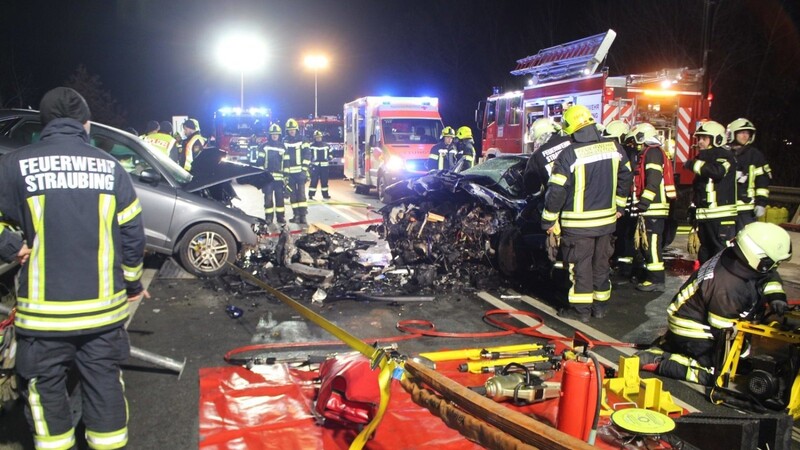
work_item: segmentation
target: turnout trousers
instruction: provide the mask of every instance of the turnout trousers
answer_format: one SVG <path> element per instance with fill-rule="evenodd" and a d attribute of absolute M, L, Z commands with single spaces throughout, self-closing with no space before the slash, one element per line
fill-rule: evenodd
<path fill-rule="evenodd" d="M 599 302 L 605 305 L 610 298 L 611 293 L 610 274 L 610 259 L 613 255 L 612 234 L 608 234 L 595 237 L 583 237 L 564 234 L 561 239 L 561 247 L 565 268 L 569 269 L 571 285 L 568 294 L 568 300 L 571 306 L 582 308 L 589 306 L 594 302 Z"/>
<path fill-rule="evenodd" d="M 318 166 L 311 169 L 310 177 L 309 198 L 314 198 L 316 194 L 317 186 L 319 183 L 321 186 L 322 197 L 326 199 L 330 198 L 328 185 L 329 181 L 329 166 Z"/>
<path fill-rule="evenodd" d="M 291 173 L 287 175 L 287 178 L 289 186 L 292 190 L 290 194 L 290 205 L 292 206 L 293 218 L 306 217 L 307 205 L 305 186 L 307 178 L 304 172 L 300 172 L 298 173 Z"/>
<path fill-rule="evenodd" d="M 644 281 L 649 281 L 652 283 L 665 283 L 665 268 L 663 258 L 663 240 L 666 218 L 662 217 L 655 217 L 651 218 L 645 216 L 645 220 L 646 236 L 648 244 L 648 249 L 641 248 L 640 250 L 644 256 L 645 266 L 647 272 Z"/>
<path fill-rule="evenodd" d="M 701 265 L 727 247 L 727 242 L 735 237 L 736 227 L 736 217 L 731 218 L 703 221 L 698 221 L 698 235 L 700 242 L 700 248 L 698 251 L 698 259 Z"/>
<path fill-rule="evenodd" d="M 656 374 L 675 379 L 688 381 L 710 387 L 715 382 L 714 369 L 718 352 L 716 341 L 707 339 L 696 339 L 680 336 L 668 331 L 664 348 L 663 359 L 659 365 Z"/>
<path fill-rule="evenodd" d="M 273 223 L 273 213 L 276 217 L 277 222 L 283 222 L 284 220 L 285 209 L 284 198 L 284 181 L 281 179 L 266 183 L 262 188 L 264 196 L 265 219 L 267 223 Z"/>
<path fill-rule="evenodd" d="M 130 351 L 128 335 L 125 329 L 121 326 L 104 332 L 77 336 L 53 337 L 37 337 L 18 335 L 16 370 L 22 380 L 22 395 L 26 403 L 26 417 L 33 431 L 36 449 L 71 449 L 75 444 L 75 439 L 72 414 L 68 398 L 67 373 L 74 363 L 80 375 L 82 396 L 82 416 L 86 429 L 86 439 L 90 448 L 101 449 L 115 449 L 125 447 L 128 439 L 127 431 L 128 413 L 120 364 L 128 359 Z"/>

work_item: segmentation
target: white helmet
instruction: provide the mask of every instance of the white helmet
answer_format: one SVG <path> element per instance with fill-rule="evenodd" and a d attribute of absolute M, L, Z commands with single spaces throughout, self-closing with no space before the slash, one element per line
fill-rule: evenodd
<path fill-rule="evenodd" d="M 792 256 L 791 239 L 787 231 L 775 224 L 763 222 L 754 222 L 747 225 L 736 235 L 734 247 L 742 260 L 759 273 L 765 273 L 776 267 L 782 262 L 790 260 Z"/>
<path fill-rule="evenodd" d="M 621 143 L 623 139 L 630 130 L 630 127 L 625 121 L 617 119 L 610 122 L 606 125 L 602 131 L 602 136 L 607 138 L 614 139 Z"/>
<path fill-rule="evenodd" d="M 654 126 L 651 123 L 643 122 L 634 126 L 627 135 L 625 139 L 631 139 L 638 145 L 659 146 L 663 145 L 659 138 L 658 133 Z"/>

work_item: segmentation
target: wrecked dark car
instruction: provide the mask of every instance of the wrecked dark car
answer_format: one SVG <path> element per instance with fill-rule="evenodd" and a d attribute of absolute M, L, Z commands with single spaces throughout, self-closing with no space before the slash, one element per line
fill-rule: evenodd
<path fill-rule="evenodd" d="M 429 174 L 415 180 L 399 182 L 388 187 L 386 191 L 389 203 L 381 209 L 385 222 L 376 228 L 389 243 L 396 266 L 430 264 L 449 277 L 468 277 L 474 286 L 478 287 L 487 282 L 485 268 L 495 269 L 509 277 L 519 277 L 532 273 L 548 275 L 553 266 L 547 251 L 547 236 L 539 227 L 544 200 L 542 195 L 526 197 L 523 175 L 528 158 L 527 154 L 493 158 L 459 173 L 444 171 Z"/>

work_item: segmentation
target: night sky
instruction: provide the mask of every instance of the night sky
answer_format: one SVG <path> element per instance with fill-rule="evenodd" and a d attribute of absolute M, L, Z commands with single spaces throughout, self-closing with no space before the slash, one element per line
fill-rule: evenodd
<path fill-rule="evenodd" d="M 244 76 L 245 106 L 269 106 L 277 118 L 300 117 L 314 113 L 314 73 L 302 66 L 302 57 L 311 50 L 329 54 L 332 66 L 319 73 L 319 114 L 339 114 L 344 103 L 364 95 L 438 95 L 446 125 L 472 125 L 475 106 L 495 85 L 518 90 L 526 80 L 509 75 L 517 60 L 553 45 L 614 29 L 618 34 L 606 63 L 611 75 L 652 71 L 667 67 L 700 67 L 702 59 L 703 0 L 633 0 L 539 1 L 407 0 L 275 1 L 101 0 L 60 1 L 10 0 L 0 5 L 0 102 L 4 106 L 37 105 L 43 92 L 65 82 L 80 64 L 98 78 L 126 112 L 129 125 L 141 130 L 148 119 L 163 120 L 186 114 L 198 117 L 207 131 L 215 108 L 239 105 L 239 73 L 219 66 L 213 50 L 226 31 L 247 29 L 259 32 L 270 49 L 266 67 L 260 73 Z M 800 60 L 797 0 L 718 0 L 709 64 L 715 101 L 711 114 L 722 123 L 747 114 L 757 123 L 770 107 L 760 106 L 761 96 L 797 97 Z"/>

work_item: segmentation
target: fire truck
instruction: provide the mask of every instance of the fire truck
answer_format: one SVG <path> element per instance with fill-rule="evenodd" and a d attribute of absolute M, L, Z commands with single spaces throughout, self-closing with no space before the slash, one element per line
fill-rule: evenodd
<path fill-rule="evenodd" d="M 331 147 L 332 159 L 329 164 L 331 177 L 337 176 L 339 177 L 343 176 L 344 131 L 341 117 L 330 115 L 326 115 L 315 118 L 298 119 L 299 131 L 303 140 L 307 142 L 314 142 L 313 131 L 321 131 L 323 134 L 323 141 Z"/>
<path fill-rule="evenodd" d="M 344 105 L 344 175 L 352 180 L 356 193 L 366 194 L 374 186 L 381 201 L 386 201 L 384 191 L 385 187 L 398 181 L 421 176 L 427 172 L 427 164 L 431 148 L 438 142 L 443 126 L 438 110 L 438 99 L 429 97 L 362 97 Z"/>
<path fill-rule="evenodd" d="M 591 111 L 597 123 L 604 125 L 616 119 L 624 120 L 630 125 L 646 121 L 655 126 L 670 153 L 674 155 L 676 182 L 679 186 L 690 184 L 693 178 L 692 172 L 683 168 L 683 162 L 693 157 L 692 136 L 698 123 L 709 115 L 710 97 L 703 96 L 703 70 L 686 68 L 666 69 L 648 73 L 612 76 L 605 70 L 595 73 L 606 55 L 616 35 L 612 29 L 604 33 L 542 50 L 536 54 L 519 60 L 512 74 L 529 78 L 528 85 L 519 91 L 501 93 L 497 90 L 477 107 L 476 117 L 483 136 L 482 145 L 484 156 L 491 157 L 503 154 L 529 153 L 532 149 L 528 141 L 529 126 L 538 118 L 550 117 L 559 123 L 565 109 L 572 105 L 584 105 Z"/>
<path fill-rule="evenodd" d="M 271 115 L 271 111 L 266 108 L 251 108 L 246 110 L 238 108 L 221 108 L 214 113 L 214 133 L 218 148 L 227 154 L 226 159 L 234 161 L 247 162 L 249 158 L 249 147 L 263 143 L 267 140 Z"/>

